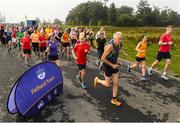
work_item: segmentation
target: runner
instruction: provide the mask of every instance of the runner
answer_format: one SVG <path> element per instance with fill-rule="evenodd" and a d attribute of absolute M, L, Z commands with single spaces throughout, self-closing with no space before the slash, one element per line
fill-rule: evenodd
<path fill-rule="evenodd" d="M 45 32 L 41 32 L 41 34 L 39 38 L 39 46 L 41 54 L 40 56 L 41 56 L 42 61 L 46 60 L 45 59 L 45 55 L 46 57 L 45 53 L 46 49 L 46 45 L 47 37 L 46 38 Z"/>
<path fill-rule="evenodd" d="M 54 35 L 52 35 L 51 34 L 50 39 L 47 44 L 46 47 L 47 48 L 45 52 L 48 53 L 48 60 L 54 63 L 59 67 L 60 67 L 60 61 L 58 55 L 58 41 L 56 40 Z"/>
<path fill-rule="evenodd" d="M 71 45 L 73 49 L 77 41 L 77 35 L 74 28 L 73 27 L 70 33 L 71 41 Z"/>
<path fill-rule="evenodd" d="M 100 33 L 103 32 L 103 37 L 106 38 L 105 28 L 103 27 L 101 27 L 100 31 L 98 31 L 96 35 L 96 39 L 98 39 L 99 36 L 100 38 Z"/>
<path fill-rule="evenodd" d="M 36 55 L 40 56 L 39 51 L 39 42 L 38 44 L 39 40 L 39 36 L 36 29 L 35 31 L 34 29 L 34 31 L 31 35 L 32 42 L 33 50 L 35 54 Z"/>
<path fill-rule="evenodd" d="M 20 57 L 22 53 L 21 52 L 21 39 L 24 35 L 23 32 L 22 27 L 19 27 L 19 28 L 16 34 L 17 39 L 18 51 L 18 56 L 16 57 Z"/>
<path fill-rule="evenodd" d="M 163 74 L 160 76 L 166 80 L 168 80 L 169 79 L 167 75 L 167 70 L 169 67 L 171 63 L 171 54 L 170 56 L 171 45 L 173 44 L 172 37 L 171 32 L 172 34 L 173 28 L 170 24 L 166 29 L 166 33 L 165 33 L 162 35 L 158 44 L 159 44 L 159 49 L 156 59 L 150 68 L 148 68 L 148 74 L 151 75 L 152 75 L 152 69 L 163 59 L 165 59 L 166 63 L 166 65 L 165 65 Z"/>
<path fill-rule="evenodd" d="M 63 33 L 61 29 L 62 28 L 58 28 L 56 34 L 56 38 L 55 36 L 56 39 L 59 43 L 59 50 L 62 54 L 63 47 L 62 49 L 62 41 L 61 40 Z"/>
<path fill-rule="evenodd" d="M 29 36 L 26 30 L 24 33 L 24 37 L 22 37 L 21 41 L 21 45 L 23 50 L 23 54 L 25 59 L 26 68 L 30 67 L 29 61 L 31 56 L 31 41 Z"/>
<path fill-rule="evenodd" d="M 128 66 L 128 72 L 131 72 L 131 69 L 136 67 L 140 65 L 141 63 L 142 71 L 142 76 L 141 80 L 145 81 L 146 80 L 148 79 L 145 77 L 146 71 L 146 66 L 145 61 L 146 57 L 145 59 L 147 50 L 146 47 L 147 49 L 147 36 L 148 35 L 144 34 L 142 36 L 142 41 L 139 42 L 135 50 L 139 53 L 136 54 L 136 62 L 130 66 Z"/>
<path fill-rule="evenodd" d="M 11 52 L 13 43 L 12 44 L 12 39 L 11 35 L 12 33 L 9 28 L 10 27 L 7 27 L 5 33 L 5 38 L 8 50 L 8 54 L 9 53 Z"/>
<path fill-rule="evenodd" d="M 14 49 L 17 47 L 17 41 L 16 34 L 17 30 L 14 26 L 12 29 L 12 35 L 11 33 L 12 39 L 12 45 Z"/>
<path fill-rule="evenodd" d="M 99 66 L 100 65 L 100 61 L 103 53 L 104 51 L 104 47 L 106 42 L 106 38 L 104 38 L 103 33 L 104 32 L 100 32 L 100 37 L 98 37 L 98 39 L 96 41 L 98 46 L 97 51 L 98 49 L 98 59 L 96 64 Z"/>
<path fill-rule="evenodd" d="M 103 54 L 101 59 L 103 62 L 103 67 L 105 74 L 104 73 L 105 79 L 106 80 L 100 80 L 97 76 L 94 80 L 94 85 L 95 89 L 99 84 L 105 85 L 103 86 L 110 87 L 111 85 L 111 78 L 113 82 L 113 91 L 111 103 L 117 106 L 120 106 L 122 102 L 118 101 L 117 97 L 118 85 L 119 79 L 118 70 L 119 72 L 118 67 L 121 65 L 118 62 L 119 49 L 120 50 L 122 46 L 122 33 L 120 32 L 116 32 L 114 35 L 114 39 L 113 39 L 109 42 L 108 43 Z"/>
<path fill-rule="evenodd" d="M 62 37 L 62 43 L 63 47 L 62 56 L 66 50 L 68 60 L 70 60 L 70 36 L 67 29 L 66 30 L 63 34 Z"/>
<path fill-rule="evenodd" d="M 76 44 L 73 50 L 73 52 L 72 52 L 74 57 L 76 61 L 77 67 L 78 65 L 79 72 L 77 76 L 77 77 L 79 81 L 80 83 L 81 81 L 81 85 L 83 89 L 86 89 L 87 87 L 85 80 L 86 72 L 85 73 L 86 63 L 86 55 L 90 53 L 90 48 L 88 44 L 85 40 L 85 36 L 84 33 L 80 33 L 79 37 L 79 41 Z"/>
<path fill-rule="evenodd" d="M 3 46 L 6 46 L 6 44 L 4 32 L 4 26 L 1 26 L 0 33 L 0 40 Z"/>
<path fill-rule="evenodd" d="M 95 48 L 94 47 L 93 43 L 94 37 L 94 33 L 92 29 L 92 27 L 89 32 L 89 38 L 91 45 L 91 47 Z"/>

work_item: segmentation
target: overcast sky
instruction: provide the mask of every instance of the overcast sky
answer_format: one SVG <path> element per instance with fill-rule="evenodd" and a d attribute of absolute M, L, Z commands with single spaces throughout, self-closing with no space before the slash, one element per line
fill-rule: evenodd
<path fill-rule="evenodd" d="M 54 18 L 58 18 L 63 21 L 64 21 L 69 11 L 70 10 L 74 7 L 80 3 L 89 1 L 87 0 L 0 0 L 0 12 L 4 15 L 6 16 L 6 21 L 11 22 L 19 22 L 23 20 L 25 20 L 25 15 L 27 15 L 28 19 L 35 19 L 33 18 L 38 17 L 42 20 L 49 20 L 50 18 L 51 22 Z M 167 7 L 172 9 L 180 13 L 180 0 L 148 0 L 148 1 L 152 7 L 153 5 L 157 6 L 163 9 L 167 6 Z M 109 0 L 108 5 L 107 3 L 108 7 L 113 1 L 115 3 L 116 7 L 119 7 L 123 5 L 129 6 L 134 8 L 135 11 L 136 9 L 136 7 L 139 2 L 139 0 Z M 98 1 L 102 1 L 104 0 L 100 0 Z M 94 0 L 89 0 L 92 1 Z"/>

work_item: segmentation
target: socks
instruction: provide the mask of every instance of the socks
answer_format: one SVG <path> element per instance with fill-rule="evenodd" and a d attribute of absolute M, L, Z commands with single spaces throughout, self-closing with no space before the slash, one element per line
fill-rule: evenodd
<path fill-rule="evenodd" d="M 163 75 L 166 75 L 166 72 L 163 72 Z"/>

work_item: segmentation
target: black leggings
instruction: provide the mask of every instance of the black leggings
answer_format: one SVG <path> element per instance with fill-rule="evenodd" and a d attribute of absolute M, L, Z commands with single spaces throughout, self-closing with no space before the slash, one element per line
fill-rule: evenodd
<path fill-rule="evenodd" d="M 33 50 L 35 53 L 36 55 L 39 51 L 39 44 L 37 43 L 32 43 L 33 49 Z"/>

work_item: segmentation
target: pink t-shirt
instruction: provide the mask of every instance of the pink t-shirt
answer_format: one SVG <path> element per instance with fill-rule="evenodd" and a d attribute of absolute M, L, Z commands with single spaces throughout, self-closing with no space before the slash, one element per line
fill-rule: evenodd
<path fill-rule="evenodd" d="M 171 42 L 172 41 L 172 37 L 171 34 L 167 34 L 165 33 L 161 36 L 160 40 L 164 43 Z M 171 46 L 172 45 L 161 45 L 159 48 L 159 52 L 170 52 Z"/>

